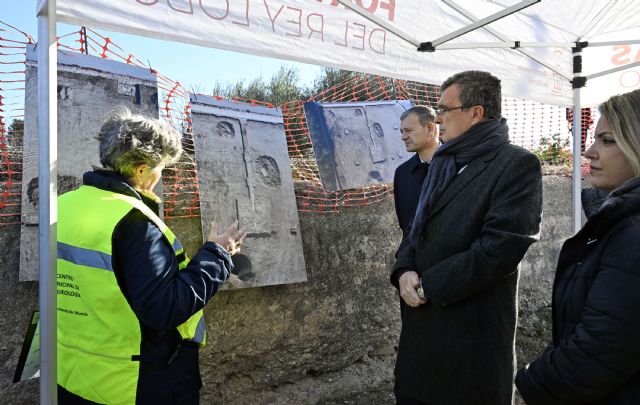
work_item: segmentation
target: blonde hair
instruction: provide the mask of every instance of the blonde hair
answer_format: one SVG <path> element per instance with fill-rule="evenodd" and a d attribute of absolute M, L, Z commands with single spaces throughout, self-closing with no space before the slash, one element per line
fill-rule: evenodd
<path fill-rule="evenodd" d="M 631 165 L 636 176 L 640 176 L 640 90 L 637 90 L 612 97 L 598 107 L 602 116 L 606 119 L 610 126 L 615 140 L 620 149 Z"/>

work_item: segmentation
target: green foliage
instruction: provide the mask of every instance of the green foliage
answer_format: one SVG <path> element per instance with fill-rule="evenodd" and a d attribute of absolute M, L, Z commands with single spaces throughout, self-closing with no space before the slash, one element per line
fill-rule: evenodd
<path fill-rule="evenodd" d="M 307 91 L 306 98 L 313 96 L 329 89 L 341 83 L 343 83 L 362 75 L 355 72 L 328 67 L 324 67 L 320 75 L 315 79 L 312 87 Z"/>
<path fill-rule="evenodd" d="M 16 132 L 23 132 L 24 128 L 24 120 L 20 119 L 13 119 L 13 120 L 8 129 L 8 130 L 10 134 Z"/>
<path fill-rule="evenodd" d="M 337 97 L 332 101 L 369 101 L 387 97 L 390 92 L 394 92 L 392 81 L 387 78 L 382 78 L 374 75 L 332 68 L 325 67 L 320 75 L 315 79 L 314 84 L 306 95 L 306 98 L 315 98 L 321 101 L 329 101 L 327 98 Z M 333 88 L 335 91 L 327 91 Z"/>
<path fill-rule="evenodd" d="M 567 149 L 570 143 L 568 137 L 563 139 L 559 133 L 555 133 L 549 138 L 543 136 L 540 143 L 541 148 L 533 151 L 542 163 L 553 165 L 571 165 L 572 161 L 572 157 L 570 152 Z"/>
<path fill-rule="evenodd" d="M 346 83 L 355 79 L 366 79 L 367 75 L 360 73 L 325 67 L 315 80 L 311 86 L 305 86 L 301 84 L 297 68 L 283 65 L 268 81 L 261 77 L 248 82 L 241 80 L 234 83 L 223 83 L 217 82 L 213 87 L 211 94 L 229 98 L 235 98 L 267 102 L 279 106 L 288 102 L 308 99 L 342 83 Z M 362 89 L 349 89 L 349 96 L 356 99 L 367 100 L 369 96 L 363 87 Z"/>
<path fill-rule="evenodd" d="M 24 131 L 24 119 L 15 119 L 15 117 L 7 129 L 7 133 L 6 142 L 8 152 L 11 154 L 21 153 Z"/>
<path fill-rule="evenodd" d="M 242 99 L 263 101 L 276 105 L 280 105 L 287 102 L 301 99 L 305 90 L 299 83 L 299 74 L 296 68 L 283 65 L 271 78 L 268 82 L 261 77 L 257 78 L 248 83 L 243 80 L 238 81 L 234 83 L 228 83 L 224 84 L 219 82 L 213 86 L 212 94 L 230 98 L 236 97 Z"/>

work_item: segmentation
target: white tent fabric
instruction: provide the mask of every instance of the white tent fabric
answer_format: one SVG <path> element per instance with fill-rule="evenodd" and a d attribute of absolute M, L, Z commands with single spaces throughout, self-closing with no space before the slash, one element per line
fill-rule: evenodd
<path fill-rule="evenodd" d="M 487 25 L 493 34 L 483 28 L 468 33 L 448 43 L 474 47 L 473 43 L 499 42 L 496 36 L 508 41 L 565 44 L 557 47 L 531 48 L 525 50 L 556 70 L 554 72 L 522 54 L 509 49 L 489 49 L 485 48 L 445 50 L 428 53 L 416 53 L 416 46 L 346 8 L 335 0 L 199 0 L 147 0 L 125 1 L 103 0 L 58 0 L 58 18 L 62 22 L 114 30 L 164 39 L 381 75 L 437 84 L 455 72 L 471 69 L 490 71 L 502 79 L 504 95 L 559 105 L 571 105 L 572 52 L 568 44 L 578 41 L 607 41 L 611 39 L 640 39 L 640 1 L 616 1 L 545 0 Z M 352 0 L 385 22 L 403 31 L 417 43 L 430 41 L 470 24 L 469 18 L 482 18 L 520 2 L 516 0 L 448 0 L 444 1 L 386 0 Z M 596 104 L 608 94 L 622 92 L 640 86 L 640 69 L 621 73 L 606 79 L 593 79 L 582 96 L 584 106 Z M 626 57 L 621 56 L 626 50 L 612 46 L 585 49 L 584 56 L 590 71 L 605 70 L 625 61 L 634 62 L 640 46 L 627 50 Z M 468 11 L 467 17 L 456 11 L 456 6 Z"/>
<path fill-rule="evenodd" d="M 40 404 L 56 404 L 56 312 L 55 298 L 57 197 L 56 176 L 57 111 L 56 106 L 56 44 L 55 25 L 57 21 L 236 51 L 436 84 L 458 71 L 473 69 L 490 71 L 502 79 L 504 95 L 559 105 L 594 105 L 612 95 L 640 88 L 640 2 L 635 0 L 524 0 L 535 4 L 436 47 L 435 53 L 420 53 L 415 50 L 421 42 L 434 41 L 479 20 L 523 2 L 511 0 L 349 0 L 373 15 L 354 12 L 340 4 L 341 0 L 38 0 L 39 62 L 38 85 L 39 108 L 40 270 L 41 353 Z M 577 41 L 608 42 L 607 46 L 587 47 L 583 53 L 584 76 L 622 66 L 622 71 L 588 80 L 585 90 L 572 90 L 573 60 L 571 44 Z M 579 159 L 574 160 L 574 230 L 580 226 L 579 186 L 580 178 Z M 580 155 L 580 113 L 574 122 L 574 155 Z M 518 41 L 522 49 L 495 48 L 477 43 L 495 43 L 504 41 Z"/>

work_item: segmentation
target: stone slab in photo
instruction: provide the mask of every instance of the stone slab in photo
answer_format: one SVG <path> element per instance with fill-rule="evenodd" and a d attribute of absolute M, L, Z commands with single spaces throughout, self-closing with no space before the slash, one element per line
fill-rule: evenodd
<path fill-rule="evenodd" d="M 306 275 L 294 189 L 282 115 L 279 109 L 233 102 L 200 95 L 191 95 L 191 110 L 194 142 L 199 184 L 200 207 L 204 239 L 208 236 L 211 221 L 216 221 L 220 233 L 237 218 L 248 233 L 241 252 L 233 257 L 235 266 L 233 280 L 226 286 L 239 287 L 249 287 L 302 282 L 306 281 Z"/>
<path fill-rule="evenodd" d="M 63 51 L 58 51 L 58 79 L 57 92 L 58 136 L 57 149 L 58 195 L 81 186 L 83 173 L 91 170 L 92 166 L 100 166 L 97 134 L 106 114 L 119 105 L 127 106 L 132 112 L 158 119 L 158 92 L 155 76 L 147 69 L 93 56 Z M 21 227 L 21 253 L 19 275 L 21 281 L 37 280 L 39 276 L 38 263 L 38 153 L 37 57 L 35 47 L 30 45 L 27 49 L 25 102 L 25 116 Z"/>
<path fill-rule="evenodd" d="M 331 103 L 308 102 L 304 104 L 306 119 L 323 186 L 326 190 L 336 191 L 393 182 L 394 171 L 399 165 L 411 157 L 412 153 L 406 151 L 400 132 L 400 115 L 413 106 L 409 100 L 386 101 Z"/>

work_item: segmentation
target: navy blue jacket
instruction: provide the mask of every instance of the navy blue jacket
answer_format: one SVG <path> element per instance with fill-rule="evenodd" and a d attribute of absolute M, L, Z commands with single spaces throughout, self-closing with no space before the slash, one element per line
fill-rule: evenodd
<path fill-rule="evenodd" d="M 394 176 L 394 193 L 395 207 L 399 225 L 403 233 L 403 239 L 408 235 L 415 213 L 420 196 L 422 184 L 428 172 L 428 163 L 421 163 L 419 156 L 416 152 L 414 156 L 399 166 L 396 170 Z"/>
<path fill-rule="evenodd" d="M 516 384 L 527 404 L 535 405 L 574 404 L 640 404 L 640 178 L 636 177 L 634 181 L 613 192 L 602 205 L 584 204 L 589 219 L 581 231 L 566 241 L 560 253 L 553 291 L 553 344 L 537 359 L 517 373 Z M 598 207 L 593 214 L 589 207 Z"/>
<path fill-rule="evenodd" d="M 140 322 L 142 339 L 140 350 L 140 373 L 138 387 L 138 403 L 196 403 L 201 382 L 199 374 L 197 348 L 181 345 L 181 338 L 176 328 L 204 306 L 218 290 L 233 268 L 230 256 L 220 245 L 206 241 L 183 270 L 178 269 L 178 261 L 172 248 L 158 227 L 137 209 L 132 209 L 117 225 L 112 235 L 112 267 L 121 290 Z M 85 173 L 83 180 L 84 184 L 140 199 L 157 214 L 159 208 L 158 204 L 135 191 L 122 177 L 111 171 L 98 170 Z"/>

